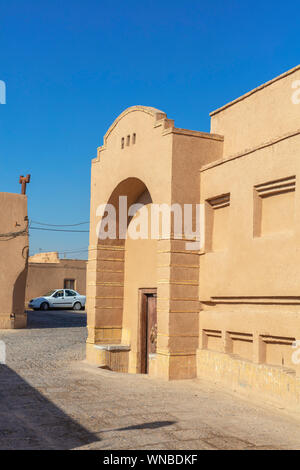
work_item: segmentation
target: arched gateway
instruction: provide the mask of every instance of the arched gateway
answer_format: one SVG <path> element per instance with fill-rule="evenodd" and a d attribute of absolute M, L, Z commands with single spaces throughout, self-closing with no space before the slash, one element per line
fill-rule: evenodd
<path fill-rule="evenodd" d="M 135 373 L 147 372 L 152 375 L 170 378 L 190 378 L 196 376 L 196 351 L 198 347 L 199 325 L 199 250 L 186 249 L 187 235 L 178 238 L 172 218 L 170 234 L 160 234 L 152 238 L 144 235 L 139 239 L 131 235 L 136 227 L 136 218 L 144 212 L 144 221 L 148 220 L 147 234 L 151 235 L 151 206 L 160 204 L 198 205 L 200 198 L 199 167 L 221 155 L 222 137 L 174 128 L 174 124 L 162 111 L 144 106 L 134 106 L 126 110 L 117 118 L 104 137 L 104 145 L 98 149 L 97 157 L 92 164 L 90 244 L 87 279 L 88 324 L 87 355 L 88 361 L 114 370 Z"/>

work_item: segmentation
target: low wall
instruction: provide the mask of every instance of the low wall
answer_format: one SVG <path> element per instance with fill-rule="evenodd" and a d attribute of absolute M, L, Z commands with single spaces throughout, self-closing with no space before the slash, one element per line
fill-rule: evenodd
<path fill-rule="evenodd" d="M 197 376 L 219 382 L 235 390 L 239 389 L 248 392 L 258 393 L 263 396 L 294 405 L 300 405 L 300 366 L 298 358 L 300 352 L 296 342 L 299 341 L 300 336 L 298 299 L 291 299 L 289 305 L 285 304 L 279 305 L 275 303 L 268 305 L 231 304 L 230 309 L 228 305 L 222 305 L 200 312 L 200 347 L 197 352 Z"/>
<path fill-rule="evenodd" d="M 250 361 L 244 360 L 236 356 L 208 350 L 199 350 L 197 352 L 197 377 L 211 380 L 224 385 L 234 391 L 239 391 L 250 395 L 259 394 L 260 399 L 264 398 L 279 403 L 283 403 L 287 406 L 298 407 L 300 403 L 300 379 L 290 370 L 277 366 L 272 366 L 265 364 L 256 364 Z"/>

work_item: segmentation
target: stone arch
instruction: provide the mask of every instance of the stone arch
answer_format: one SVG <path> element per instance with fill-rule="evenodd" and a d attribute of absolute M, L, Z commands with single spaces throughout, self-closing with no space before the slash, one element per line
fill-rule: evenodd
<path fill-rule="evenodd" d="M 163 204 L 171 207 L 173 203 L 198 203 L 199 189 L 198 181 L 195 175 L 199 168 L 203 154 L 208 154 L 207 137 L 202 134 L 174 128 L 174 121 L 168 119 L 165 113 L 156 109 L 143 106 L 134 106 L 124 111 L 112 124 L 105 135 L 103 145 L 97 149 L 97 157 L 92 161 L 90 247 L 87 275 L 87 300 L 88 322 L 87 360 L 98 365 L 107 365 L 114 355 L 117 362 L 109 365 L 111 369 L 125 372 L 129 370 L 125 360 L 122 356 L 131 357 L 133 353 L 128 351 L 128 341 L 123 327 L 125 242 L 119 235 L 120 226 L 116 227 L 119 234 L 114 239 L 97 241 L 95 215 L 98 204 L 115 204 L 120 194 L 128 197 L 127 206 L 137 201 L 147 190 L 154 204 Z M 156 355 L 149 364 L 149 374 L 169 378 L 190 378 L 195 376 L 196 368 L 196 350 L 198 346 L 199 328 L 199 251 L 186 250 L 186 241 L 194 241 L 185 238 L 179 239 L 173 230 L 165 236 L 158 236 L 156 253 L 157 325 Z M 122 147 L 122 139 L 136 133 L 136 144 Z M 130 372 L 134 371 L 129 362 Z M 130 221 L 126 219 L 126 228 Z M 107 349 L 112 344 L 112 351 Z M 118 354 L 112 353 L 118 350 Z"/>

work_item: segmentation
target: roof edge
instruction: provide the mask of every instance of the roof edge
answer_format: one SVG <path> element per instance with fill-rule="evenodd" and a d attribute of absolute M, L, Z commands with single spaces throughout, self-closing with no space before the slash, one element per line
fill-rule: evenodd
<path fill-rule="evenodd" d="M 155 119 L 156 120 L 162 119 L 167 117 L 166 113 L 156 108 L 140 105 L 136 105 L 125 109 L 114 121 L 109 128 L 106 133 L 104 137 L 104 144 L 105 144 L 108 137 L 113 130 L 122 118 L 123 118 L 128 114 L 132 112 L 140 111 L 152 115 Z"/>
<path fill-rule="evenodd" d="M 257 92 L 286 77 L 290 75 L 299 70 L 300 70 L 300 64 L 295 67 L 272 79 L 272 80 L 268 81 L 261 85 L 246 93 L 232 101 L 217 109 L 213 111 L 209 114 L 210 116 L 211 117 L 221 112 L 239 102 L 247 98 Z"/>

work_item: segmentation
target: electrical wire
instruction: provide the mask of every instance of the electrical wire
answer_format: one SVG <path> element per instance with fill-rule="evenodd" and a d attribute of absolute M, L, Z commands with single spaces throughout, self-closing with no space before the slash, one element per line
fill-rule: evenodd
<path fill-rule="evenodd" d="M 64 250 L 60 250 L 59 253 L 68 253 L 77 252 L 88 251 L 88 247 L 79 247 L 79 248 L 72 250 L 67 250 L 69 249 Z"/>
<path fill-rule="evenodd" d="M 43 223 L 32 220 L 29 222 L 39 225 L 43 226 L 56 227 L 70 227 L 82 225 L 88 224 L 90 223 L 89 221 L 77 223 L 75 224 L 63 224 L 65 225 L 57 224 L 51 224 Z"/>
<path fill-rule="evenodd" d="M 84 249 L 86 250 L 82 250 L 66 251 L 59 251 L 58 254 L 70 254 L 81 253 L 85 253 L 89 251 L 88 249 Z"/>
<path fill-rule="evenodd" d="M 11 240 L 20 236 L 24 236 L 28 235 L 28 224 L 27 222 L 26 228 L 22 230 L 15 232 L 3 233 L 1 234 L 0 232 L 0 241 L 7 241 Z"/>
<path fill-rule="evenodd" d="M 81 233 L 89 233 L 89 230 L 76 230 L 60 229 L 56 229 L 37 227 L 31 227 L 30 225 L 29 229 L 32 230 L 50 231 L 61 232 L 71 232 L 76 233 L 74 232 Z"/>

